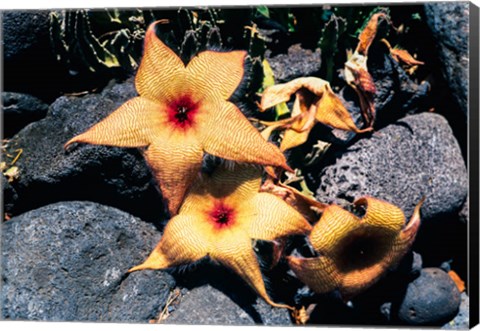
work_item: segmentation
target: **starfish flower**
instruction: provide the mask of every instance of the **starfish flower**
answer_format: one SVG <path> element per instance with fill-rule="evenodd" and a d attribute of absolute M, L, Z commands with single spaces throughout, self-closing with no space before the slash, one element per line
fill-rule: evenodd
<path fill-rule="evenodd" d="M 128 101 L 104 119 L 85 132 L 73 138 L 65 144 L 65 148 L 74 143 L 85 143 L 124 147 L 146 147 L 144 156 L 155 176 L 172 215 L 176 213 L 184 197 L 185 193 L 199 172 L 204 152 L 223 158 L 236 161 L 281 167 L 290 170 L 283 155 L 276 146 L 266 141 L 241 112 L 229 99 L 243 79 L 245 51 L 220 52 L 216 51 L 205 51 L 198 54 L 187 65 L 155 35 L 155 22 L 149 26 L 146 33 L 144 54 L 136 76 L 135 83 L 139 96 Z"/>
<path fill-rule="evenodd" d="M 239 274 L 267 303 L 277 307 L 291 308 L 286 305 L 274 303 L 267 294 L 257 259 L 252 247 L 252 239 L 273 241 L 297 234 L 304 234 L 311 230 L 309 223 L 296 211 L 279 198 L 271 194 L 260 192 L 261 174 L 257 168 L 247 165 L 242 165 L 229 172 L 225 168 L 217 169 L 211 177 L 206 177 L 192 185 L 177 215 L 167 223 L 161 240 L 145 262 L 129 270 L 129 272 L 145 269 L 163 269 L 193 262 L 208 256 Z"/>
<path fill-rule="evenodd" d="M 290 266 L 299 279 L 317 293 L 325 293 L 338 289 L 344 299 L 350 298 L 377 282 L 386 271 L 395 266 L 409 249 L 414 240 L 420 224 L 420 210 L 423 200 L 418 204 L 409 223 L 405 225 L 405 217 L 402 211 L 397 207 L 384 201 L 369 197 L 362 197 L 355 202 L 356 206 L 362 205 L 366 207 L 366 211 L 362 219 L 336 205 L 331 205 L 326 208 L 319 222 L 315 224 L 309 236 L 310 243 L 318 254 L 316 257 L 308 258 L 289 256 L 287 258 Z"/>
<path fill-rule="evenodd" d="M 280 146 L 280 150 L 283 151 L 301 145 L 306 141 L 311 130 L 317 121 L 338 129 L 360 133 L 372 130 L 370 128 L 364 129 L 358 129 L 355 124 L 350 114 L 339 99 L 332 90 L 328 82 L 319 78 L 313 77 L 301 77 L 293 80 L 287 83 L 275 85 L 267 88 L 263 93 L 260 105 L 261 112 L 280 103 L 288 101 L 294 93 L 295 99 L 291 118 L 286 119 L 274 122 L 260 122 L 268 126 L 264 133 L 264 137 L 269 135 L 271 131 L 282 128 L 286 129 L 285 134 Z"/>

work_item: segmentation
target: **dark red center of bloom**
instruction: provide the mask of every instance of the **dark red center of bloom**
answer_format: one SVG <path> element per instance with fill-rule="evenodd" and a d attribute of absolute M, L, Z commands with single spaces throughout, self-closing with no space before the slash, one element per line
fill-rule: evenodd
<path fill-rule="evenodd" d="M 195 114 L 198 110 L 199 104 L 194 102 L 189 96 L 183 96 L 170 103 L 168 109 L 169 121 L 175 125 L 175 127 L 185 129 L 190 127 L 194 124 Z"/>
<path fill-rule="evenodd" d="M 220 229 L 230 226 L 235 222 L 235 213 L 234 209 L 226 205 L 222 202 L 215 204 L 213 209 L 210 213 L 209 216 L 215 227 L 215 228 Z"/>

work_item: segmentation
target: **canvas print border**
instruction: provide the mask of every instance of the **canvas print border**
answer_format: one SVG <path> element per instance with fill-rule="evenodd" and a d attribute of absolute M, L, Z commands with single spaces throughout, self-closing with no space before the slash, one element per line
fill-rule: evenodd
<path fill-rule="evenodd" d="M 331 5 L 146 8 L 2 11 L 3 79 L 1 298 L 2 319 L 9 321 L 62 321 L 229 325 L 390 326 L 464 329 L 478 324 L 478 101 L 478 7 L 467 1 L 405 4 Z"/>

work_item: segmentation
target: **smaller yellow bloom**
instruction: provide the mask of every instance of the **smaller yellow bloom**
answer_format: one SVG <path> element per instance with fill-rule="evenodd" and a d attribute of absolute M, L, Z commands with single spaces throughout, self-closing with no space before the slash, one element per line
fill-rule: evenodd
<path fill-rule="evenodd" d="M 274 241 L 292 235 L 309 233 L 311 227 L 304 217 L 282 200 L 272 194 L 259 192 L 261 181 L 261 172 L 255 167 L 243 165 L 228 171 L 223 168 L 215 171 L 211 177 L 205 177 L 193 185 L 177 215 L 167 223 L 161 240 L 145 262 L 131 269 L 130 272 L 145 269 L 163 269 L 197 261 L 207 256 L 231 269 L 241 276 L 266 302 L 276 307 L 291 308 L 287 305 L 274 303 L 268 296 L 256 257 L 252 247 L 251 239 Z"/>
<path fill-rule="evenodd" d="M 281 120 L 274 122 L 261 122 L 269 127 L 263 132 L 264 138 L 270 135 L 271 131 L 279 129 L 285 129 L 285 134 L 280 146 L 280 150 L 284 151 L 300 145 L 307 141 L 309 133 L 317 122 L 339 129 L 359 133 L 371 131 L 371 128 L 363 129 L 358 129 L 355 124 L 350 114 L 341 101 L 333 92 L 328 82 L 316 77 L 301 77 L 293 80 L 287 83 L 275 85 L 267 88 L 264 92 L 261 100 L 260 109 L 263 111 L 280 103 L 288 101 L 294 93 L 295 99 L 292 111 L 291 118 Z"/>
<path fill-rule="evenodd" d="M 319 221 L 314 226 L 309 236 L 310 243 L 319 256 L 310 258 L 288 256 L 288 261 L 291 268 L 300 280 L 310 287 L 314 292 L 321 293 L 329 292 L 338 289 L 344 299 L 351 298 L 376 283 L 387 270 L 397 265 L 413 243 L 420 224 L 420 210 L 423 200 L 417 205 L 410 221 L 405 226 L 405 217 L 402 211 L 397 207 L 384 201 L 370 197 L 362 197 L 355 202 L 355 206 L 366 206 L 365 216 L 360 218 L 336 205 L 331 205 L 327 207 Z"/>

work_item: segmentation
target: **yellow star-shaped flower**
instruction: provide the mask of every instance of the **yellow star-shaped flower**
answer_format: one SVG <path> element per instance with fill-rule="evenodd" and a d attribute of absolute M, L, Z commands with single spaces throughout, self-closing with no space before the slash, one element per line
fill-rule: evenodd
<path fill-rule="evenodd" d="M 146 147 L 144 156 L 158 182 L 171 214 L 176 214 L 187 190 L 199 172 L 204 152 L 223 158 L 236 161 L 281 167 L 290 170 L 283 155 L 276 146 L 266 141 L 229 99 L 243 79 L 246 51 L 233 51 L 229 52 L 207 51 L 201 52 L 185 65 L 180 58 L 155 35 L 155 22 L 146 31 L 144 54 L 135 81 L 139 96 L 128 101 L 104 119 L 85 132 L 73 138 L 65 144 L 65 148 L 74 143 L 85 143 L 125 147 Z"/>
<path fill-rule="evenodd" d="M 336 205 L 331 205 L 325 209 L 321 218 L 314 226 L 309 236 L 310 243 L 319 256 L 310 258 L 287 256 L 288 261 L 291 268 L 301 281 L 310 287 L 314 292 L 325 293 L 338 289 L 344 299 L 348 299 L 363 291 L 378 281 L 383 274 L 398 263 L 412 245 L 420 224 L 420 210 L 423 200 L 418 204 L 410 221 L 406 225 L 404 213 L 397 207 L 384 201 L 370 197 L 364 197 L 356 200 L 355 205 L 366 206 L 364 217 L 360 218 Z"/>
<path fill-rule="evenodd" d="M 236 272 L 268 303 L 277 307 L 291 308 L 286 305 L 274 303 L 267 294 L 257 259 L 252 247 L 252 239 L 273 241 L 292 235 L 309 233 L 311 227 L 305 218 L 281 199 L 269 193 L 259 193 L 261 182 L 261 173 L 256 167 L 241 165 L 232 170 L 220 169 L 215 171 L 213 175 L 195 183 L 187 195 L 177 215 L 167 223 L 162 239 L 144 263 L 131 269 L 130 272 L 145 269 L 163 269 L 193 262 L 208 256 Z"/>

